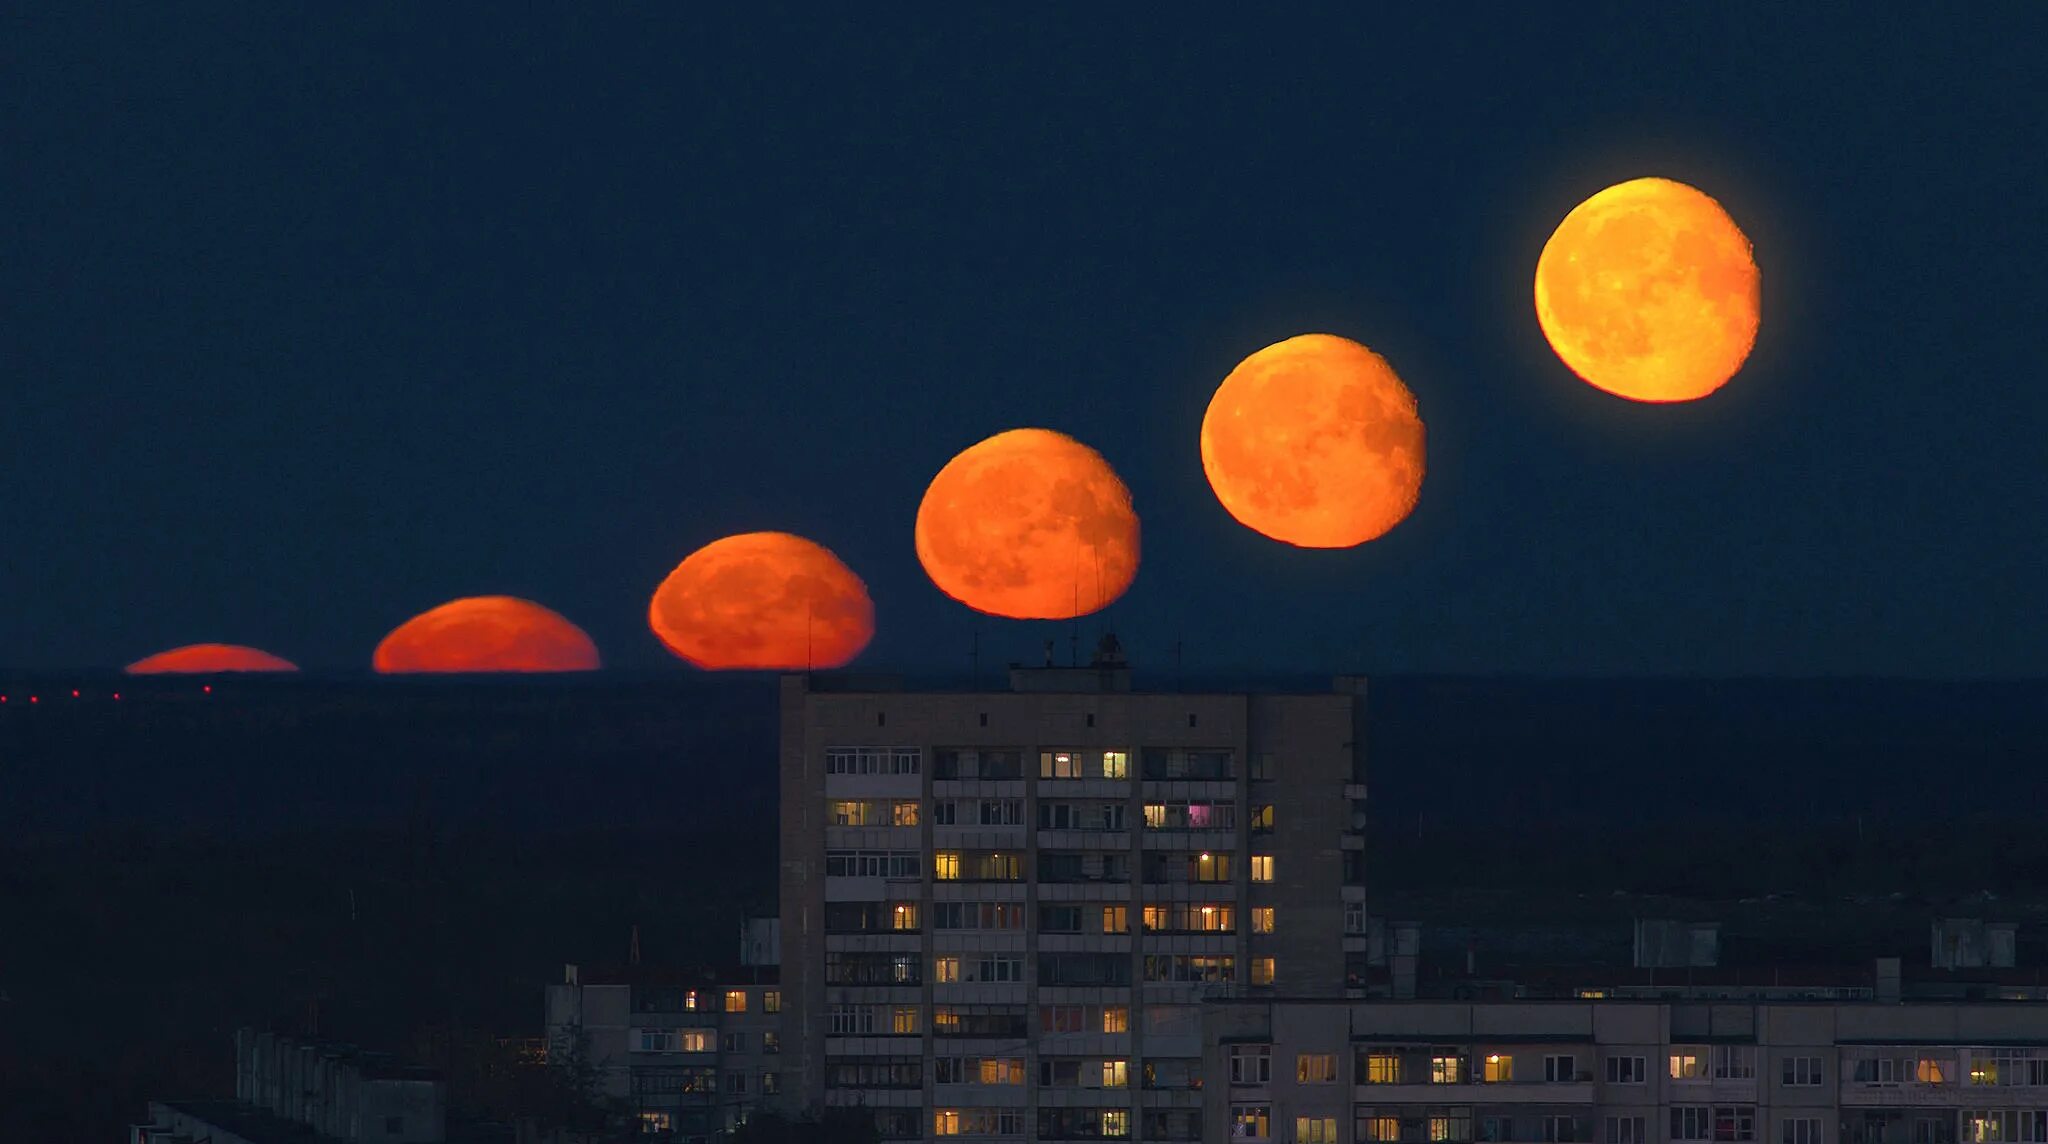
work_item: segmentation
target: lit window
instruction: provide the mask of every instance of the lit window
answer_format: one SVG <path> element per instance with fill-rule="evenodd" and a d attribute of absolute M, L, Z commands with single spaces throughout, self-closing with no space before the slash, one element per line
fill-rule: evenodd
<path fill-rule="evenodd" d="M 898 903 L 893 908 L 891 914 L 891 927 L 899 931 L 915 931 L 919 929 L 919 912 L 918 905 L 914 903 Z"/>
<path fill-rule="evenodd" d="M 935 983 L 956 983 L 960 981 L 961 959 L 957 956 L 939 956 L 934 958 L 933 969 L 933 979 Z"/>
<path fill-rule="evenodd" d="M 1508 1083 L 1513 1081 L 1513 1057 L 1504 1055 L 1492 1054 L 1484 1058 L 1483 1078 L 1486 1083 Z"/>
<path fill-rule="evenodd" d="M 857 827 L 867 825 L 867 804 L 861 801 L 839 800 L 831 803 L 829 810 L 829 823 L 834 826 L 848 826 Z"/>
<path fill-rule="evenodd" d="M 683 1030 L 679 1036 L 680 1051 L 689 1052 L 709 1052 L 712 1048 L 712 1036 L 709 1030 Z"/>
<path fill-rule="evenodd" d="M 1233 1105 L 1231 1110 L 1232 1116 L 1232 1137 L 1238 1139 L 1264 1140 L 1270 1137 L 1270 1105 Z"/>
<path fill-rule="evenodd" d="M 961 1134 L 961 1112 L 955 1109 L 934 1110 L 933 1121 L 933 1131 L 935 1136 L 955 1136 Z"/>
<path fill-rule="evenodd" d="M 1428 1138 L 1433 1144 L 1461 1144 L 1471 1138 L 1469 1116 L 1437 1116 L 1428 1118 L 1427 1128 Z"/>
<path fill-rule="evenodd" d="M 1103 1006 L 1101 1028 L 1102 1033 L 1128 1033 L 1129 1017 L 1128 1007 L 1119 1005 Z"/>
<path fill-rule="evenodd" d="M 735 1013 L 742 1013 L 747 1011 L 747 997 L 744 990 L 728 990 L 725 994 L 725 1011 Z"/>
<path fill-rule="evenodd" d="M 1272 934 L 1275 929 L 1275 908 L 1270 906 L 1252 908 L 1252 929 L 1254 933 L 1265 934 Z"/>
<path fill-rule="evenodd" d="M 1081 765 L 1078 756 L 1071 752 L 1041 752 L 1041 779 L 1081 779 Z"/>
<path fill-rule="evenodd" d="M 961 853 L 949 851 L 941 851 L 933 853 L 933 875 L 935 880 L 944 881 L 960 881 L 962 870 Z"/>
<path fill-rule="evenodd" d="M 1975 1086 L 1990 1086 L 1999 1084 L 1999 1074 L 1998 1063 L 1995 1058 L 1979 1057 L 1974 1056 L 1970 1059 L 1968 1071 L 1968 1084 Z"/>
<path fill-rule="evenodd" d="M 1128 1062 L 1124 1060 L 1103 1060 L 1101 1064 L 1101 1088 L 1127 1088 L 1128 1078 Z"/>
<path fill-rule="evenodd" d="M 916 801 L 898 801 L 893 803 L 891 822 L 895 827 L 914 827 L 920 825 L 920 804 Z"/>
<path fill-rule="evenodd" d="M 1394 1144 L 1400 1139 L 1400 1122 L 1398 1118 L 1390 1116 L 1370 1116 L 1363 1119 L 1361 1138 L 1379 1144 Z"/>
<path fill-rule="evenodd" d="M 1104 1137 L 1124 1138 L 1129 1136 L 1129 1112 L 1125 1110 L 1106 1109 L 1102 1112 L 1100 1133 Z"/>
<path fill-rule="evenodd" d="M 1367 1084 L 1401 1084 L 1401 1061 L 1397 1055 L 1389 1053 L 1373 1053 L 1368 1056 L 1367 1065 Z"/>
<path fill-rule="evenodd" d="M 1253 882 L 1269 883 L 1273 881 L 1274 865 L 1274 858 L 1270 855 L 1253 855 L 1251 861 L 1251 878 Z"/>
<path fill-rule="evenodd" d="M 1269 986 L 1273 984 L 1275 969 L 1275 958 L 1270 956 L 1252 957 L 1250 969 L 1251 986 Z"/>
<path fill-rule="evenodd" d="M 1119 780 L 1128 778 L 1128 751 L 1105 751 L 1102 756 L 1102 778 Z"/>
<path fill-rule="evenodd" d="M 673 1115 L 668 1111 L 644 1110 L 639 1113 L 640 1129 L 643 1134 L 662 1133 L 673 1131 Z"/>
<path fill-rule="evenodd" d="M 1269 833 L 1274 830 L 1275 814 L 1273 804 L 1262 804 L 1252 807 L 1250 823 L 1250 829 L 1252 833 Z"/>
<path fill-rule="evenodd" d="M 1120 905 L 1103 907 L 1101 913 L 1102 932 L 1106 934 L 1122 934 L 1128 931 L 1127 907 Z"/>
<path fill-rule="evenodd" d="M 772 1054 L 779 1053 L 779 1032 L 775 1030 L 765 1030 L 762 1034 L 762 1050 L 764 1054 Z"/>
<path fill-rule="evenodd" d="M 1698 1080 L 1706 1078 L 1701 1059 L 1697 1054 L 1687 1053 L 1674 1053 L 1669 1056 L 1669 1078 L 1675 1080 Z"/>
<path fill-rule="evenodd" d="M 1453 1055 L 1433 1055 L 1431 1059 L 1431 1083 L 1440 1084 L 1452 1084 L 1463 1083 L 1464 1063 L 1463 1058 Z"/>
<path fill-rule="evenodd" d="M 1145 804 L 1144 809 L 1144 820 L 1146 828 L 1156 830 L 1165 828 L 1166 822 L 1166 808 L 1164 804 Z"/>
<path fill-rule="evenodd" d="M 918 1032 L 918 1008 L 914 1006 L 899 1006 L 892 1009 L 892 1033 L 900 1035 L 914 1034 Z"/>
<path fill-rule="evenodd" d="M 1921 1058 L 1917 1060 L 1916 1078 L 1919 1083 L 1937 1085 L 1948 1083 L 1946 1062 L 1937 1058 Z"/>
<path fill-rule="evenodd" d="M 1337 1144 L 1336 1121 L 1334 1117 L 1297 1117 L 1295 1121 L 1295 1139 L 1298 1144 Z"/>
<path fill-rule="evenodd" d="M 781 1008 L 781 999 L 779 990 L 764 990 L 763 995 L 763 1012 L 770 1014 L 779 1013 Z"/>
<path fill-rule="evenodd" d="M 1297 1083 L 1334 1083 L 1336 1079 L 1336 1059 L 1334 1054 L 1320 1054 L 1304 1053 L 1297 1055 Z"/>
<path fill-rule="evenodd" d="M 685 993 L 684 1004 L 684 1011 L 696 1011 L 698 1007 L 698 996 L 696 991 L 692 990 Z"/>

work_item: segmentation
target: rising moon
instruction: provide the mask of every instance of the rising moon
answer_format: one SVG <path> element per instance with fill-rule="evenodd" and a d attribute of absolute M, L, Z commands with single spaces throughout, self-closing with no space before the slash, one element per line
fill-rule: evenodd
<path fill-rule="evenodd" d="M 1383 358 L 1354 341 L 1327 334 L 1306 334 L 1271 345 L 1247 357 L 1224 379 L 1212 398 L 1201 426 L 1200 447 L 1204 471 L 1220 502 L 1236 520 L 1271 538 L 1304 548 L 1347 548 L 1380 537 L 1406 517 L 1416 505 L 1425 467 L 1424 430 L 1415 398 Z"/>
<path fill-rule="evenodd" d="M 159 674 L 197 674 L 243 672 L 294 672 L 299 669 L 294 663 L 258 649 L 244 646 L 214 643 L 204 643 L 183 646 L 155 654 L 128 665 L 123 671 L 132 675 Z"/>
<path fill-rule="evenodd" d="M 1099 453 L 1069 436 L 1045 429 L 1014 429 L 983 440 L 955 456 L 932 480 L 920 504 L 915 523 L 915 550 L 930 579 L 947 595 L 983 613 L 1019 619 L 1067 619 L 1096 612 L 1121 596 L 1136 576 L 1140 554 L 1139 522 L 1127 487 Z"/>
<path fill-rule="evenodd" d="M 1717 201 L 1689 185 L 1659 178 L 1640 178 L 1604 189 L 1571 210 L 1547 242 L 1537 264 L 1534 291 L 1538 322 L 1555 352 L 1580 378 L 1605 391 L 1640 402 L 1680 402 L 1707 396 L 1735 375 L 1752 350 L 1760 321 L 1760 276 L 1749 240 Z"/>
<path fill-rule="evenodd" d="M 598 650 L 586 633 L 562 616 L 532 601 L 504 596 L 460 598 L 419 614 L 392 631 L 375 649 L 372 666 L 379 673 L 442 673 L 569 672 L 594 670 L 600 667 Z"/>
<path fill-rule="evenodd" d="M 653 632 L 670 651 L 698 667 L 715 670 L 835 668 L 850 662 L 872 640 L 874 611 L 864 583 L 828 549 L 800 536 L 778 532 L 756 532 L 724 537 L 691 553 L 664 579 L 652 598 L 648 619 Z"/>

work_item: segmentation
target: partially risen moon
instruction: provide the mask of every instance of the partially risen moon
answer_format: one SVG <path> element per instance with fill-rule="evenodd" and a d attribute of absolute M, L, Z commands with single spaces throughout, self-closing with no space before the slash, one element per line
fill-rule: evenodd
<path fill-rule="evenodd" d="M 1121 596 L 1137 574 L 1140 553 L 1139 524 L 1127 487 L 1099 453 L 1067 435 L 1044 429 L 1015 429 L 985 439 L 955 456 L 932 480 L 918 509 L 914 542 L 921 563 L 936 586 L 952 598 L 985 613 L 1019 619 L 1065 619 L 1096 612 Z"/>
<path fill-rule="evenodd" d="M 127 666 L 125 672 L 132 675 L 157 674 L 198 674 L 244 672 L 293 672 L 299 670 L 294 663 L 261 650 L 245 646 L 214 643 L 202 643 L 175 648 L 146 657 Z"/>
<path fill-rule="evenodd" d="M 562 616 L 532 601 L 506 596 L 461 598 L 420 613 L 391 632 L 376 648 L 372 664 L 379 673 L 470 673 L 590 671 L 600 667 L 598 650 L 586 633 Z"/>
<path fill-rule="evenodd" d="M 1425 466 L 1423 425 L 1414 396 L 1382 357 L 1354 341 L 1328 334 L 1306 334 L 1271 345 L 1245 358 L 1224 380 L 1212 398 L 1202 424 L 1200 442 L 1203 468 L 1220 502 L 1236 520 L 1273 539 L 1306 548 L 1347 548 L 1382 536 L 1407 516 L 1417 503 Z"/>
<path fill-rule="evenodd" d="M 1754 345 L 1760 317 L 1760 276 L 1749 240 L 1716 200 L 1688 185 L 1660 178 L 1640 178 L 1601 190 L 1569 213 L 1547 242 L 1537 264 L 1534 291 L 1538 321 L 1555 352 L 1582 380 L 1618 396 L 1642 402 L 1677 402 L 1701 398 L 1721 387 L 1740 369 Z"/>
<path fill-rule="evenodd" d="M 781 532 L 756 532 L 724 537 L 693 552 L 668 575 L 651 598 L 649 625 L 668 650 L 698 667 L 717 670 L 834 668 L 852 661 L 869 642 L 874 632 L 873 607 L 863 582 L 828 549 L 803 537 Z"/>

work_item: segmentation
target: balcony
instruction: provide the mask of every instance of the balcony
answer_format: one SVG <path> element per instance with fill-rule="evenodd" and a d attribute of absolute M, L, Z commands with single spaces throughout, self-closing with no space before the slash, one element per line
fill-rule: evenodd
<path fill-rule="evenodd" d="M 1376 1105 L 1413 1104 L 1450 1104 L 1495 1107 L 1511 1105 L 1532 1107 L 1593 1105 L 1596 1097 L 1596 1085 L 1590 1080 L 1554 1082 L 1360 1084 L 1353 1087 L 1355 1102 Z"/>

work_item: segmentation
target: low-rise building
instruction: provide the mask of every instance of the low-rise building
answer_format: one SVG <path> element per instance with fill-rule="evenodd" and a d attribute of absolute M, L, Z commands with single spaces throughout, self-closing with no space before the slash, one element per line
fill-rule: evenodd
<path fill-rule="evenodd" d="M 446 1092 L 439 1075 L 383 1055 L 243 1028 L 236 1033 L 237 1078 L 235 1100 L 150 1101 L 150 1122 L 132 1127 L 131 1144 L 302 1144 L 312 1141 L 338 1141 L 353 1144 L 442 1144 L 446 1139 Z"/>
<path fill-rule="evenodd" d="M 562 982 L 547 987 L 546 1010 L 550 1062 L 559 1067 L 589 1070 L 598 1095 L 624 1104 L 643 1132 L 671 1134 L 679 1140 L 703 1139 L 743 1121 L 756 1108 L 781 1096 L 781 995 L 774 966 L 744 966 L 728 972 L 643 966 L 600 969 L 568 965 Z"/>

